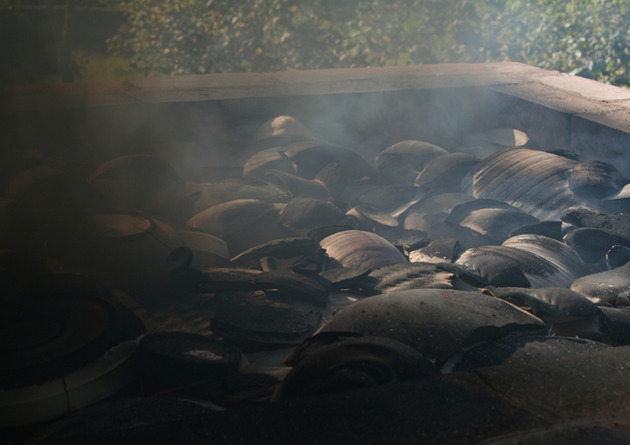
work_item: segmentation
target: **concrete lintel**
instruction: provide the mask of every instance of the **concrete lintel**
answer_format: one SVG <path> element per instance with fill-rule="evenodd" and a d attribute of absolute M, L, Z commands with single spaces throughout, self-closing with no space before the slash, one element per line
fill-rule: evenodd
<path fill-rule="evenodd" d="M 519 63 L 442 64 L 378 68 L 329 69 L 259 73 L 231 73 L 135 79 L 122 82 L 83 82 L 48 85 L 13 86 L 0 89 L 0 112 L 94 108 L 118 105 L 209 102 L 237 99 L 258 99 L 311 97 L 341 94 L 441 90 L 467 88 L 499 93 L 526 101 L 569 116 L 576 116 L 630 134 L 630 91 L 587 79 L 542 69 Z"/>
<path fill-rule="evenodd" d="M 120 82 L 83 82 L 49 85 L 12 86 L 0 90 L 0 111 L 28 111 L 46 109 L 91 107 L 137 103 L 187 102 L 277 96 L 311 95 L 441 88 L 498 85 L 522 82 L 530 76 L 543 73 L 543 70 L 519 63 L 486 63 L 480 64 L 442 64 L 379 68 L 325 69 L 319 70 L 287 71 L 267 73 L 232 73 L 151 78 L 131 80 Z"/>
<path fill-rule="evenodd" d="M 602 83 L 594 80 L 562 73 L 554 72 L 550 72 L 550 74 L 537 76 L 536 80 L 544 85 L 550 86 L 568 92 L 574 93 L 588 99 L 604 102 L 630 100 L 630 90 Z"/>

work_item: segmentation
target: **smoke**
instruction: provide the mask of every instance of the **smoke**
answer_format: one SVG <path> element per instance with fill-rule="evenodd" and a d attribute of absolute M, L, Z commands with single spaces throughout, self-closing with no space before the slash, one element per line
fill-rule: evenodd
<path fill-rule="evenodd" d="M 205 100 L 194 87 L 180 91 L 183 99 L 190 94 L 190 101 L 115 105 L 78 109 L 58 104 L 60 109 L 7 114 L 4 134 L 4 190 L 21 174 L 38 162 L 62 172 L 70 172 L 71 177 L 83 185 L 92 172 L 105 163 L 123 155 L 154 155 L 168 163 L 185 183 L 212 183 L 239 174 L 245 161 L 262 147 L 254 140 L 254 133 L 265 121 L 279 115 L 292 115 L 311 129 L 314 139 L 333 143 L 355 150 L 371 164 L 378 152 L 402 140 L 420 140 L 438 145 L 451 152 L 466 151 L 466 142 L 471 135 L 493 128 L 516 128 L 529 134 L 529 146 L 558 150 L 570 149 L 570 120 L 566 115 L 484 88 L 469 87 L 451 88 L 433 88 L 397 91 L 401 83 L 391 74 L 392 84 L 382 83 L 383 92 L 351 92 L 353 88 L 340 85 L 334 94 L 317 94 L 217 100 Z M 410 25 L 406 21 L 404 6 L 421 5 L 423 13 L 434 13 L 432 26 L 422 30 L 423 34 L 450 19 L 459 20 L 457 39 L 468 43 L 455 49 L 464 58 L 471 48 L 489 48 L 492 18 L 487 9 L 473 7 L 469 1 L 449 13 L 448 7 L 432 2 L 401 2 L 399 7 L 385 7 L 383 15 L 393 20 L 383 29 L 377 29 L 380 18 L 364 5 L 344 10 L 344 17 L 350 22 L 356 19 L 353 13 L 365 18 L 366 42 L 354 52 L 358 34 L 348 41 L 337 42 L 342 50 L 363 57 L 389 51 Z M 290 9 L 273 12 L 279 14 L 289 12 L 294 33 L 300 32 L 295 23 L 315 13 L 284 2 L 275 2 Z M 174 38 L 167 55 L 163 50 L 162 55 L 171 57 L 175 47 L 182 52 L 193 42 Z M 93 94 L 108 94 L 107 84 L 93 84 Z M 436 51 L 444 51 L 446 43 L 428 40 L 421 43 L 428 47 L 436 43 Z M 614 146 L 607 151 L 612 160 L 621 159 L 621 150 Z M 249 40 L 247 51 L 255 52 L 262 40 Z M 413 59 L 423 51 L 416 49 L 405 63 L 431 59 Z M 477 32 L 463 24 L 485 24 Z M 276 32 L 290 24 L 278 19 Z M 133 89 L 144 84 L 140 82 L 126 85 L 134 95 Z M 51 35 L 43 32 L 33 39 L 46 40 Z M 316 26 L 332 18 L 323 13 Z M 359 59 L 343 61 L 351 65 L 359 65 Z M 524 21 L 524 27 L 531 31 L 533 22 Z M 316 74 L 316 81 L 325 79 L 326 73 Z M 502 9 L 500 14 L 509 14 L 517 10 Z M 57 35 L 62 24 L 54 20 Z M 57 58 L 59 43 L 50 39 L 56 50 Z M 582 151 L 589 157 L 594 156 L 583 146 Z M 192 20 L 194 14 L 186 12 L 185 17 Z M 278 42 L 279 48 L 292 42 Z M 261 21 L 260 26 L 274 27 Z M 401 47 L 411 42 L 399 41 Z M 252 55 L 236 53 L 241 58 Z M 409 35 L 419 38 L 415 30 Z M 146 98 L 141 90 L 137 97 Z M 466 86 L 465 74 L 460 74 Z"/>

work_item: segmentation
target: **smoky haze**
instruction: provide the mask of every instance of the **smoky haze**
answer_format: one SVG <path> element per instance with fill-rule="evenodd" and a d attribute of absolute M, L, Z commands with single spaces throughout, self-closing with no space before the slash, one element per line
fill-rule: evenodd
<path fill-rule="evenodd" d="M 172 2 L 146 2 L 146 7 L 122 14 L 117 2 L 65 0 L 53 1 L 26 0 L 2 2 L 0 12 L 4 45 L 2 56 L 10 62 L 1 82 L 8 84 L 49 83 L 90 79 L 89 69 L 105 68 L 120 59 L 104 59 L 103 65 L 94 65 L 95 54 L 125 56 L 146 71 L 134 71 L 131 75 L 260 70 L 425 63 L 456 60 L 477 61 L 508 56 L 500 47 L 519 41 L 516 35 L 498 35 L 500 29 L 490 26 L 494 19 L 514 17 L 519 7 L 496 7 L 491 18 L 489 7 L 467 2 L 410 1 L 387 4 L 353 1 L 340 6 L 324 1 L 317 3 L 321 10 L 286 1 L 257 2 L 261 9 L 248 10 L 246 6 L 235 6 L 230 15 L 214 13 L 226 7 L 226 2 L 209 2 L 204 6 Z M 279 114 L 292 114 L 310 128 L 315 138 L 356 150 L 370 161 L 383 149 L 404 139 L 415 139 L 437 144 L 452 152 L 461 151 L 469 134 L 497 127 L 516 127 L 527 118 L 531 146 L 563 149 L 569 141 L 545 128 L 537 133 L 536 124 L 546 120 L 526 106 L 508 111 L 501 95 L 456 89 L 405 94 L 342 94 L 304 99 L 298 97 L 266 101 L 248 100 L 130 105 L 16 114 L 5 122 L 5 187 L 13 180 L 14 163 L 32 162 L 40 156 L 61 167 L 68 163 L 86 177 L 102 164 L 122 155 L 156 155 L 168 162 L 185 181 L 213 182 L 240 168 L 256 146 L 251 140 L 258 126 Z M 198 31 L 191 28 L 190 18 L 202 10 L 208 13 Z M 521 17 L 520 31 L 526 35 L 536 24 L 529 15 Z M 537 31 L 554 28 L 555 19 L 547 14 Z M 228 54 L 234 60 L 251 61 L 251 65 L 227 61 Z M 152 25 L 146 15 L 155 14 L 157 22 Z M 150 33 L 156 25 L 162 34 Z M 122 68 L 116 75 L 131 74 Z M 350 32 L 346 40 L 339 30 Z M 162 19 L 171 24 L 161 29 Z M 354 29 L 357 19 L 363 28 Z M 242 17 L 237 14 L 256 13 Z"/>
<path fill-rule="evenodd" d="M 572 426 L 587 427 L 624 404 L 586 404 L 606 411 L 589 411 L 570 398 L 589 388 L 594 402 L 624 393 L 619 369 L 625 349 L 611 361 L 582 360 L 576 352 L 630 344 L 628 329 L 630 235 L 623 212 L 629 211 L 627 134 L 558 103 L 619 114 L 627 99 L 615 99 L 619 89 L 607 85 L 610 102 L 561 88 L 576 78 L 517 63 L 430 63 L 502 59 L 521 50 L 510 46 L 514 34 L 499 35 L 491 24 L 523 9 L 527 2 L 317 0 L 309 6 L 290 0 L 235 1 L 71 0 L 0 1 L 0 33 L 8 43 L 0 55 L 13 63 L 1 74 L 0 135 L 0 397 L 0 426 L 30 425 L 61 418 L 61 424 L 44 424 L 42 442 L 87 442 L 90 435 L 137 443 L 139 437 L 220 437 L 229 442 L 294 442 L 306 425 L 338 425 L 340 437 L 397 433 L 403 442 L 447 431 L 435 441 L 446 443 L 508 437 L 516 423 L 539 434 Z M 563 382 L 543 382 L 567 394 L 510 384 L 540 371 Z M 523 15 L 520 41 L 536 42 L 530 31 L 551 29 Z M 525 343 L 550 345 L 558 341 L 575 345 L 530 353 Z M 328 410 L 326 396 L 348 389 L 358 391 L 331 402 L 342 414 Z M 569 414 L 550 418 L 540 408 L 560 406 Z M 434 396 L 436 403 L 412 397 L 401 406 L 401 393 Z M 305 439 L 336 436 L 326 428 Z M 355 395 L 376 393 L 375 404 Z M 476 348 L 482 364 L 468 363 Z M 270 421 L 250 422 L 260 412 Z M 506 375 L 499 367 L 513 359 Z M 593 385 L 595 373 L 606 383 Z"/>

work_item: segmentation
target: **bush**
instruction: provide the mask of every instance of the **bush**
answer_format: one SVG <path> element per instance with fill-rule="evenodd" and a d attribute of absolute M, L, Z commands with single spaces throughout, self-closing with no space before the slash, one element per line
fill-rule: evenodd
<path fill-rule="evenodd" d="M 514 0 L 501 2 L 488 2 L 481 8 L 477 23 L 479 31 L 475 43 L 479 48 L 478 61 L 503 60 L 519 61 L 543 68 L 572 73 L 617 85 L 629 85 L 630 54 L 629 37 L 630 13 L 627 0 L 567 0 L 560 2 L 549 0 L 527 1 Z M 469 52 L 468 57 L 474 56 Z"/>
<path fill-rule="evenodd" d="M 108 39 L 108 51 L 120 61 L 128 60 L 133 67 L 122 71 L 150 76 L 200 73 L 379 66 L 453 62 L 519 61 L 543 68 L 560 70 L 618 85 L 630 85 L 630 0 L 403 0 L 311 0 L 307 2 L 295 0 L 100 0 L 111 8 L 124 12 L 126 19 L 114 37 Z M 16 74 L 11 78 L 0 76 L 0 80 L 28 79 L 29 73 L 43 73 L 53 70 L 60 49 L 54 46 L 60 32 L 35 34 L 31 30 L 36 26 L 14 8 L 22 0 L 0 0 L 0 10 L 5 40 L 13 43 L 0 56 Z M 80 0 L 81 5 L 94 4 L 97 0 Z M 90 71 L 81 66 L 78 73 Z"/>
<path fill-rule="evenodd" d="M 454 45 L 452 37 L 457 15 L 462 9 L 458 0 L 402 0 L 396 3 L 382 0 L 365 1 L 355 0 L 314 0 L 307 2 L 291 0 L 252 0 L 248 2 L 232 2 L 224 0 L 110 0 L 110 5 L 127 10 L 128 22 L 110 42 L 110 50 L 117 54 L 126 54 L 139 67 L 151 75 L 221 72 L 397 65 L 439 62 Z"/>

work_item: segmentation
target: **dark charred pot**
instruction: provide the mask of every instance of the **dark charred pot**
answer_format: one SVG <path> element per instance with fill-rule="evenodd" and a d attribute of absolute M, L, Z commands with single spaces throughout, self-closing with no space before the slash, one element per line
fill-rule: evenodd
<path fill-rule="evenodd" d="M 452 381 L 451 372 L 467 373 L 491 366 L 519 366 L 527 360 L 549 366 L 550 361 L 609 351 L 630 344 L 630 285 L 628 269 L 630 233 L 624 197 L 630 166 L 574 152 L 568 157 L 538 134 L 506 126 L 517 119 L 497 115 L 494 124 L 476 115 L 455 114 L 451 126 L 428 117 L 403 138 L 404 117 L 396 117 L 392 131 L 355 128 L 361 117 L 369 119 L 364 95 L 349 104 L 355 120 L 302 110 L 288 99 L 284 105 L 296 114 L 233 113 L 257 101 L 153 108 L 154 118 L 172 117 L 156 134 L 140 134 L 151 118 L 126 111 L 118 118 L 102 108 L 82 118 L 88 128 L 134 117 L 140 121 L 125 124 L 132 137 L 112 133 L 110 141 L 65 148 L 26 141 L 6 154 L 0 261 L 2 304 L 1 371 L 5 381 L 0 398 L 3 426 L 13 430 L 63 417 L 58 431 L 43 431 L 43 438 L 78 440 L 103 433 L 91 420 L 90 405 L 106 408 L 140 400 L 176 400 L 171 409 L 179 413 L 187 403 L 205 407 L 204 417 L 263 405 L 274 409 L 289 401 L 361 396 L 382 387 L 410 382 L 426 391 Z M 432 100 L 445 97 L 456 105 L 458 94 L 417 93 Z M 381 112 L 383 128 L 391 128 L 391 116 Z M 495 426 L 488 420 L 486 437 L 491 439 Z M 71 416 L 86 416 L 83 428 Z M 497 93 L 489 100 L 497 109 Z M 185 143 L 171 145 L 180 136 Z"/>

